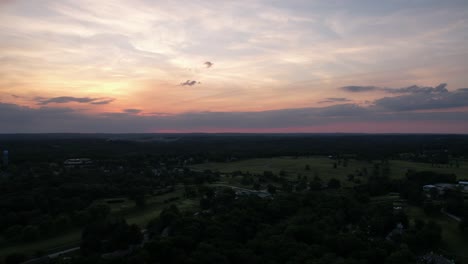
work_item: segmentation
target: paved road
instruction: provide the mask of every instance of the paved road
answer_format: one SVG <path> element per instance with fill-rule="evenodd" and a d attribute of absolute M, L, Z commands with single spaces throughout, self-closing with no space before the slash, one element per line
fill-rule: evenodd
<path fill-rule="evenodd" d="M 442 213 L 459 222 L 461 222 L 462 219 L 461 218 L 449 213 L 445 211 L 446 210 L 442 208 L 441 210 L 441 214 Z"/>
<path fill-rule="evenodd" d="M 76 251 L 80 249 L 80 247 L 76 247 L 72 248 L 64 250 L 49 254 L 48 255 L 37 258 L 31 259 L 27 261 L 22 263 L 22 264 L 41 263 L 48 263 L 48 260 L 51 259 L 56 258 L 64 254 L 70 253 Z"/>

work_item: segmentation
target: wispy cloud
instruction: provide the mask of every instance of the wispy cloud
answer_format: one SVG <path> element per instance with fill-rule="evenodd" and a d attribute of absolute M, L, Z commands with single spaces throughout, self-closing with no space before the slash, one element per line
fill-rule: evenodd
<path fill-rule="evenodd" d="M 123 111 L 124 113 L 133 114 L 137 114 L 142 112 L 142 110 L 140 109 L 124 109 Z"/>
<path fill-rule="evenodd" d="M 79 97 L 65 96 L 61 96 L 59 97 L 47 98 L 43 98 L 39 97 L 35 99 L 38 103 L 40 105 L 47 105 L 52 103 L 56 103 L 58 104 L 75 102 L 76 103 L 85 103 L 99 105 L 108 104 L 114 101 L 116 99 L 112 98 L 101 98 Z"/>
<path fill-rule="evenodd" d="M 400 88 L 377 87 L 375 86 L 347 86 L 341 87 L 341 89 L 348 92 L 357 93 L 373 91 L 381 91 L 389 93 L 398 94 L 418 94 L 425 93 L 423 94 L 438 93 L 444 93 L 449 91 L 446 89 L 447 83 L 442 83 L 435 87 L 429 87 L 413 85 L 411 86 Z"/>
<path fill-rule="evenodd" d="M 194 80 L 187 80 L 184 82 L 179 84 L 182 86 L 193 86 L 197 84 L 199 84 L 201 83 Z"/>
<path fill-rule="evenodd" d="M 345 102 L 349 102 L 352 100 L 345 98 L 339 98 L 331 97 L 329 98 L 324 98 L 326 99 L 318 102 L 319 103 L 338 103 Z"/>
<path fill-rule="evenodd" d="M 345 86 L 340 88 L 343 90 L 349 92 L 357 93 L 360 92 L 365 92 L 379 90 L 380 88 L 373 86 Z"/>

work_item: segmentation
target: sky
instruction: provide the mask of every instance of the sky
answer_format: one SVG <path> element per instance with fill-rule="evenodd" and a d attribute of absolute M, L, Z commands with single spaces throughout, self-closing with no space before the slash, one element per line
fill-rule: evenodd
<path fill-rule="evenodd" d="M 159 133 L 217 132 L 290 133 L 468 133 L 468 1 L 398 0 L 381 1 L 365 0 L 259 0 L 237 1 L 77 0 L 0 0 L 0 133 Z"/>

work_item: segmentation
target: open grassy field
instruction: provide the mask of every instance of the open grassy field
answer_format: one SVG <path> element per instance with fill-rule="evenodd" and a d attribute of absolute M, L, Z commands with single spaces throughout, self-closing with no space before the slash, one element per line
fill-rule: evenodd
<path fill-rule="evenodd" d="M 447 216 L 442 214 L 435 216 L 427 216 L 421 208 L 414 206 L 409 206 L 407 209 L 407 213 L 410 219 L 410 220 L 414 221 L 414 219 L 419 218 L 425 220 L 425 221 L 432 220 L 439 224 L 442 228 L 442 239 L 446 244 L 444 247 L 449 254 L 453 254 L 459 256 L 463 262 L 461 263 L 468 263 L 468 238 L 463 236 L 460 232 L 457 221 Z"/>
<path fill-rule="evenodd" d="M 442 166 L 440 167 L 432 166 L 428 163 L 420 163 L 407 161 L 397 160 L 391 160 L 390 163 L 391 169 L 390 173 L 392 177 L 398 178 L 404 176 L 408 169 L 416 171 L 432 171 L 442 173 L 455 174 L 458 179 L 468 179 L 468 161 L 461 161 L 459 168 L 453 167 Z"/>
<path fill-rule="evenodd" d="M 292 157 L 278 157 L 265 159 L 261 158 L 251 159 L 231 162 L 209 163 L 200 164 L 192 166 L 192 169 L 197 170 L 203 170 L 207 169 L 227 173 L 238 171 L 261 174 L 265 171 L 271 171 L 276 174 L 278 174 L 282 171 L 286 172 L 286 176 L 292 179 L 296 179 L 297 175 L 307 176 L 310 179 L 317 176 L 326 181 L 332 178 L 336 178 L 341 180 L 342 184 L 346 185 L 345 180 L 347 175 L 353 173 L 359 169 L 368 168 L 369 171 L 372 166 L 373 165 L 365 161 L 360 161 L 350 160 L 346 167 L 340 165 L 335 168 L 332 165 L 337 161 L 324 157 L 300 157 L 296 158 Z M 222 179 L 230 184 L 236 185 L 234 180 Z M 306 170 L 306 165 L 309 165 L 310 170 Z"/>
<path fill-rule="evenodd" d="M 190 210 L 196 208 L 198 205 L 198 200 L 190 200 L 186 199 L 184 200 L 180 200 L 170 203 L 165 204 L 161 204 L 158 206 L 147 210 L 143 210 L 131 215 L 126 217 L 128 224 L 138 224 L 141 228 L 145 228 L 148 222 L 153 219 L 159 216 L 160 213 L 164 208 L 173 204 L 177 205 L 180 210 Z"/>
<path fill-rule="evenodd" d="M 281 171 L 285 171 L 288 177 L 295 178 L 299 174 L 310 178 L 317 175 L 324 180 L 328 180 L 331 178 L 336 178 L 341 180 L 342 184 L 347 185 L 352 185 L 346 180 L 347 175 L 352 174 L 356 175 L 356 171 L 366 169 L 370 174 L 373 168 L 373 164 L 367 161 L 353 160 L 349 160 L 346 167 L 341 164 L 334 168 L 333 164 L 338 161 L 321 156 L 314 156 L 312 157 L 288 157 L 260 158 L 243 160 L 231 162 L 216 162 L 193 165 L 191 169 L 202 171 L 207 169 L 224 173 L 228 173 L 236 171 L 255 173 L 262 173 L 265 171 L 271 171 L 277 174 Z M 404 177 L 407 170 L 409 169 L 417 171 L 427 171 L 427 170 L 444 173 L 455 173 L 459 179 L 468 178 L 468 162 L 462 161 L 459 168 L 451 167 L 432 167 L 431 164 L 396 160 L 389 161 L 390 171 L 390 177 L 395 178 L 399 178 Z M 225 180 L 231 184 L 235 184 L 235 181 Z M 304 168 L 309 164 L 310 170 Z"/>

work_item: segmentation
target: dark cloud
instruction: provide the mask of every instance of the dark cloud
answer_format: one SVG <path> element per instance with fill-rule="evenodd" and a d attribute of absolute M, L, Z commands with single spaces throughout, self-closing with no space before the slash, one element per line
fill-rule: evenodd
<path fill-rule="evenodd" d="M 373 86 L 343 86 L 345 87 L 341 87 L 341 89 L 346 91 L 349 92 L 364 92 L 377 90 L 380 88 Z"/>
<path fill-rule="evenodd" d="M 46 105 L 52 103 L 68 103 L 72 102 L 81 103 L 86 103 L 99 105 L 102 104 L 108 104 L 114 101 L 116 99 L 110 98 L 97 98 L 81 97 L 61 96 L 60 97 L 46 98 L 39 97 L 34 99 L 38 102 L 39 105 Z"/>
<path fill-rule="evenodd" d="M 199 84 L 201 83 L 194 80 L 187 80 L 184 82 L 179 84 L 182 86 L 192 86 L 198 84 Z"/>
<path fill-rule="evenodd" d="M 344 102 L 348 102 L 352 101 L 346 98 L 325 98 L 325 100 L 317 102 L 320 103 L 334 103 Z"/>
<path fill-rule="evenodd" d="M 137 114 L 143 111 L 139 109 L 124 109 L 123 111 L 124 113 L 133 114 Z"/>
<path fill-rule="evenodd" d="M 376 106 L 391 110 L 398 111 L 424 110 L 433 109 L 443 109 L 468 106 L 468 90 L 460 89 L 453 92 L 446 91 L 445 87 L 438 88 L 439 86 L 431 90 L 425 90 L 427 91 L 420 90 L 407 95 L 403 95 L 394 97 L 386 97 L 379 99 L 374 102 Z"/>
<path fill-rule="evenodd" d="M 381 91 L 389 93 L 400 94 L 417 94 L 444 93 L 449 91 L 446 89 L 447 83 L 442 83 L 435 87 L 425 87 L 414 85 L 408 87 L 398 88 L 377 87 L 375 86 L 347 86 L 341 87 L 341 89 L 350 92 L 360 92 L 377 91 Z"/>
<path fill-rule="evenodd" d="M 203 63 L 205 64 L 203 65 L 206 65 L 206 68 L 209 68 L 213 66 L 213 63 L 209 61 L 207 61 Z"/>
<path fill-rule="evenodd" d="M 408 87 L 398 88 L 392 88 L 369 86 L 348 86 L 342 87 L 342 89 L 351 92 L 376 91 L 381 91 L 399 96 L 385 97 L 381 98 L 374 101 L 373 104 L 378 108 L 396 111 L 410 111 L 419 110 L 444 109 L 468 106 L 468 89 L 466 88 L 457 89 L 456 91 L 448 91 L 446 83 L 442 83 L 434 87 L 413 85 Z"/>
<path fill-rule="evenodd" d="M 202 131 L 208 129 L 219 129 L 225 131 L 230 129 L 265 130 L 277 128 L 312 127 L 347 124 L 341 129 L 353 128 L 352 123 L 371 122 L 377 126 L 381 123 L 399 121 L 410 122 L 414 121 L 433 122 L 438 128 L 443 121 L 451 125 L 455 124 L 468 132 L 468 112 L 409 112 L 395 111 L 391 112 L 379 106 L 365 107 L 353 104 L 343 104 L 324 107 L 289 109 L 284 109 L 256 112 L 191 112 L 179 114 L 135 115 L 137 109 L 125 109 L 121 112 L 89 115 L 67 108 L 43 107 L 37 109 L 11 104 L 0 103 L 0 133 L 31 133 L 64 132 L 103 133 L 108 132 L 119 133 L 142 132 L 152 132 L 164 130 L 185 131 Z M 353 127 L 359 131 L 359 127 Z"/>
<path fill-rule="evenodd" d="M 400 93 L 421 94 L 441 93 L 445 93 L 449 91 L 446 89 L 447 83 L 443 83 L 435 87 L 423 87 L 415 85 L 407 87 L 401 88 L 378 88 L 381 90 L 391 93 Z"/>

